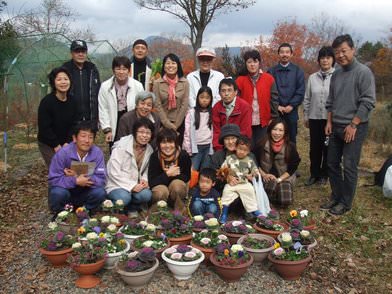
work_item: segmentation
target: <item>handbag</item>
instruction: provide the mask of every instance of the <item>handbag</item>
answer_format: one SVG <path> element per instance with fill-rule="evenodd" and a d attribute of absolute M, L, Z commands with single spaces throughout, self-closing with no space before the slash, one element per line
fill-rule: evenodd
<path fill-rule="evenodd" d="M 253 178 L 252 181 L 255 191 L 258 209 L 263 216 L 267 216 L 271 209 L 270 206 L 269 199 L 266 192 L 265 192 L 262 180 L 260 175 L 257 175 L 259 176 Z"/>

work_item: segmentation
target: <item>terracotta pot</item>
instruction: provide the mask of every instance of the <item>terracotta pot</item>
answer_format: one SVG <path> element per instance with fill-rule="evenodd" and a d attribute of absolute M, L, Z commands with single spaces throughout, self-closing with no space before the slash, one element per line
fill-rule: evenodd
<path fill-rule="evenodd" d="M 205 229 L 204 227 L 204 229 L 200 228 L 192 228 L 192 231 L 196 233 L 198 233 Z"/>
<path fill-rule="evenodd" d="M 144 271 L 136 272 L 128 272 L 123 270 L 118 267 L 118 262 L 116 265 L 116 269 L 117 273 L 119 273 L 123 281 L 127 284 L 133 289 L 140 289 L 144 287 L 147 283 L 149 283 L 154 273 L 160 264 L 157 258 L 156 261 L 155 265 L 151 268 Z"/>
<path fill-rule="evenodd" d="M 227 236 L 231 245 L 236 244 L 240 237 L 244 236 L 245 234 L 232 233 L 226 232 L 222 230 L 222 233 Z"/>
<path fill-rule="evenodd" d="M 227 282 L 235 282 L 240 280 L 242 276 L 246 273 L 249 266 L 253 263 L 253 259 L 252 255 L 249 255 L 250 259 L 245 263 L 238 265 L 234 266 L 222 265 L 217 261 L 215 257 L 215 253 L 213 253 L 210 257 L 210 262 L 214 265 L 216 272 L 220 277 L 222 279 Z"/>
<path fill-rule="evenodd" d="M 45 256 L 50 263 L 55 267 L 57 267 L 64 266 L 66 263 L 68 253 L 72 252 L 74 250 L 71 248 L 64 249 L 62 250 L 52 251 L 46 250 L 42 248 L 39 248 L 41 254 Z"/>
<path fill-rule="evenodd" d="M 183 244 L 184 245 L 189 245 L 191 242 L 192 238 L 192 234 L 191 234 L 180 237 L 176 237 L 170 238 L 167 239 L 170 241 L 171 246 Z"/>
<path fill-rule="evenodd" d="M 308 245 L 304 245 L 303 243 L 303 245 L 307 247 L 307 249 L 309 252 L 317 246 L 317 241 L 314 237 L 314 242 L 312 242 L 312 243 Z M 277 239 L 281 244 L 282 242 L 282 240 L 281 235 L 283 234 L 279 234 L 277 238 Z"/>
<path fill-rule="evenodd" d="M 271 252 L 268 256 L 268 260 L 271 262 L 275 269 L 282 278 L 286 280 L 295 280 L 300 278 L 302 273 L 304 271 L 311 260 L 311 256 L 310 255 L 306 258 L 301 260 L 295 261 L 291 261 L 275 259 L 272 255 L 272 253 Z"/>
<path fill-rule="evenodd" d="M 276 242 L 274 238 L 270 236 L 261 234 L 256 234 L 252 233 L 241 237 L 237 242 L 237 244 L 241 244 L 246 250 L 249 254 L 253 256 L 254 260 L 254 263 L 261 263 L 268 255 L 274 248 L 274 244 L 268 248 L 262 249 L 256 249 L 248 247 L 246 247 L 243 243 L 248 236 L 259 240 L 266 240 L 272 243 L 273 244 L 277 243 Z"/>
<path fill-rule="evenodd" d="M 154 250 L 155 253 L 157 258 L 160 260 L 161 260 L 161 253 L 172 245 L 170 241 L 168 240 L 166 240 L 167 246 L 164 247 L 160 249 Z M 130 244 L 132 251 L 140 251 L 143 249 L 141 248 L 137 248 L 133 245 L 135 244 L 133 243 Z M 135 241 L 136 239 L 140 239 L 144 237 L 142 236 L 133 240 Z"/>
<path fill-rule="evenodd" d="M 285 230 L 281 231 L 269 230 L 258 226 L 256 222 L 253 226 L 255 230 L 265 235 L 267 235 L 272 237 L 275 239 L 277 239 L 278 235 L 284 232 L 288 231 L 289 227 L 287 224 L 279 222 L 274 222 L 275 224 L 279 224 L 283 226 Z"/>
<path fill-rule="evenodd" d="M 207 265 L 211 264 L 209 259 L 210 255 L 214 252 L 214 248 L 206 248 L 201 246 L 197 244 L 192 241 L 191 244 L 191 246 L 202 251 L 205 256 L 204 263 Z"/>
<path fill-rule="evenodd" d="M 311 231 L 316 229 L 317 227 L 315 220 L 311 219 L 308 225 L 307 226 L 303 226 L 303 228 L 301 229 Z M 290 222 L 288 221 L 286 222 L 289 227 L 290 227 Z"/>
<path fill-rule="evenodd" d="M 97 272 L 104 266 L 105 261 L 106 260 L 102 259 L 92 264 L 82 264 L 74 266 L 72 266 L 73 269 L 80 274 L 80 276 L 75 282 L 76 286 L 80 288 L 92 288 L 96 286 L 101 282 L 100 278 L 94 275 Z"/>

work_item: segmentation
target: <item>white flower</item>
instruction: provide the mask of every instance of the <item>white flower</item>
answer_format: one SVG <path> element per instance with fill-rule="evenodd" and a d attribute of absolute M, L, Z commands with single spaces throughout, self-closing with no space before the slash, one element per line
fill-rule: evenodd
<path fill-rule="evenodd" d="M 192 248 L 191 251 L 192 252 L 196 254 L 200 253 L 199 252 L 199 250 L 195 248 Z"/>
<path fill-rule="evenodd" d="M 113 202 L 110 200 L 108 199 L 104 201 L 102 205 L 103 205 L 104 208 L 112 208 L 113 206 Z"/>
<path fill-rule="evenodd" d="M 86 237 L 88 240 L 95 240 L 99 237 L 98 236 L 95 232 L 91 232 L 87 234 Z"/>
<path fill-rule="evenodd" d="M 72 249 L 76 249 L 81 247 L 82 246 L 80 242 L 77 242 L 72 244 Z"/>
<path fill-rule="evenodd" d="M 58 217 L 60 218 L 64 218 L 68 216 L 69 212 L 67 211 L 60 211 L 62 212 L 58 213 Z"/>
<path fill-rule="evenodd" d="M 101 218 L 101 222 L 104 223 L 109 223 L 110 221 L 110 216 L 104 216 Z"/>
<path fill-rule="evenodd" d="M 130 253 L 126 256 L 130 259 L 131 259 L 135 257 L 136 257 L 136 254 L 137 256 L 139 252 L 137 251 L 135 251 Z"/>
<path fill-rule="evenodd" d="M 252 228 L 252 226 L 248 224 L 246 224 L 246 227 L 251 230 Z"/>
<path fill-rule="evenodd" d="M 235 244 L 231 246 L 231 250 L 234 254 L 235 253 L 239 251 L 243 251 L 244 250 L 242 246 L 243 245 Z"/>
<path fill-rule="evenodd" d="M 238 226 L 242 224 L 242 221 L 233 221 L 232 224 L 234 227 Z"/>
<path fill-rule="evenodd" d="M 90 225 L 92 223 L 96 223 L 99 221 L 95 218 L 90 218 L 89 221 Z"/>
<path fill-rule="evenodd" d="M 56 222 L 51 222 L 48 224 L 48 228 L 52 230 L 56 229 L 58 226 Z"/>
<path fill-rule="evenodd" d="M 219 224 L 218 220 L 215 218 L 211 218 L 207 220 L 206 219 L 205 223 L 208 227 L 212 227 L 220 225 Z"/>
<path fill-rule="evenodd" d="M 166 253 L 171 254 L 175 253 L 176 252 L 177 252 L 176 248 L 172 247 L 168 248 L 166 251 Z"/>
<path fill-rule="evenodd" d="M 202 244 L 207 245 L 211 242 L 211 239 L 209 238 L 202 238 L 200 241 Z"/>
<path fill-rule="evenodd" d="M 149 224 L 145 221 L 140 221 L 139 224 L 144 228 Z"/>
<path fill-rule="evenodd" d="M 160 201 L 158 201 L 157 204 L 158 207 L 163 208 L 167 207 L 167 205 L 166 201 L 162 200 Z"/>
<path fill-rule="evenodd" d="M 181 260 L 182 256 L 182 254 L 177 252 L 175 254 L 174 252 L 171 256 L 171 259 L 176 260 Z"/>
<path fill-rule="evenodd" d="M 228 240 L 227 236 L 226 236 L 222 234 L 221 234 L 217 236 L 219 240 L 223 241 L 227 241 Z"/>
<path fill-rule="evenodd" d="M 310 232 L 306 230 L 302 230 L 300 233 L 300 235 L 304 238 L 308 238 L 310 236 Z"/>
<path fill-rule="evenodd" d="M 146 240 L 148 241 L 143 242 L 143 247 L 151 247 L 152 246 L 154 242 L 150 240 Z"/>
<path fill-rule="evenodd" d="M 289 232 L 286 232 L 282 233 L 281 237 L 283 242 L 288 243 L 288 242 L 292 242 L 292 238 L 290 233 Z"/>
<path fill-rule="evenodd" d="M 152 232 L 156 230 L 156 228 L 154 224 L 147 224 L 147 226 L 145 228 L 146 230 Z"/>
<path fill-rule="evenodd" d="M 119 224 L 119 219 L 116 217 L 110 217 L 110 223 L 113 224 Z"/>
<path fill-rule="evenodd" d="M 106 228 L 111 232 L 115 232 L 117 230 L 117 226 L 115 224 L 111 224 Z"/>
<path fill-rule="evenodd" d="M 203 233 L 208 233 L 208 230 L 206 229 L 204 229 L 200 232 Z"/>
<path fill-rule="evenodd" d="M 301 218 L 307 217 L 308 215 L 308 210 L 301 210 L 300 213 Z"/>
<path fill-rule="evenodd" d="M 121 199 L 117 199 L 119 200 L 116 200 L 115 204 L 118 206 L 123 206 L 124 204 L 123 200 Z"/>
<path fill-rule="evenodd" d="M 197 221 L 203 221 L 203 219 L 204 219 L 202 215 L 196 215 L 195 217 L 194 215 L 194 220 Z"/>
<path fill-rule="evenodd" d="M 195 258 L 196 257 L 196 253 L 195 253 L 191 251 L 185 253 L 185 257 L 190 258 Z"/>

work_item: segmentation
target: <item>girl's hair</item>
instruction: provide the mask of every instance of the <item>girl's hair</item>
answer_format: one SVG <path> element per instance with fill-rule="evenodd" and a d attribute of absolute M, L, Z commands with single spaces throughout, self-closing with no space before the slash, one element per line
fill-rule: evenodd
<path fill-rule="evenodd" d="M 178 78 L 180 78 L 184 76 L 184 75 L 181 63 L 179 57 L 173 53 L 168 53 L 163 59 L 163 63 L 162 61 L 163 66 L 162 67 L 162 73 L 161 71 L 162 78 L 165 74 L 164 66 L 167 60 L 168 59 L 169 59 L 177 63 L 177 74 Z"/>
<path fill-rule="evenodd" d="M 272 120 L 267 129 L 267 133 L 263 137 L 257 144 L 256 150 L 258 150 L 259 154 L 255 156 L 260 156 L 260 161 L 261 163 L 265 153 L 264 152 L 264 147 L 267 142 L 268 142 L 270 146 L 270 150 L 272 150 L 271 144 L 273 141 L 271 133 L 275 126 L 281 123 L 284 127 L 284 134 L 283 138 L 285 147 L 285 161 L 288 162 L 291 150 L 289 135 L 288 131 L 288 127 L 286 123 L 283 119 L 279 118 Z"/>
<path fill-rule="evenodd" d="M 197 94 L 196 103 L 196 105 L 194 109 L 195 111 L 195 120 L 194 124 L 196 129 L 199 129 L 200 125 L 200 113 L 202 109 L 199 102 L 199 96 L 203 93 L 205 92 L 206 93 L 211 97 L 210 102 L 207 108 L 209 114 L 208 125 L 208 126 L 211 130 L 212 120 L 212 103 L 213 97 L 211 88 L 207 86 L 202 86 L 199 90 Z"/>
<path fill-rule="evenodd" d="M 49 83 L 49 84 L 51 88 L 51 93 L 55 94 L 56 93 L 55 80 L 58 74 L 63 72 L 64 73 L 67 75 L 70 81 L 70 87 L 68 91 L 69 92 L 72 86 L 72 81 L 71 76 L 68 70 L 64 67 L 58 67 L 53 69 L 52 70 L 48 75 Z"/>
<path fill-rule="evenodd" d="M 164 142 L 174 142 L 175 144 L 176 149 L 179 149 L 180 145 L 179 144 L 179 140 L 177 134 L 177 133 L 175 130 L 167 128 L 164 128 L 160 130 L 157 136 L 157 147 L 159 151 L 161 151 L 160 146 L 161 143 Z"/>

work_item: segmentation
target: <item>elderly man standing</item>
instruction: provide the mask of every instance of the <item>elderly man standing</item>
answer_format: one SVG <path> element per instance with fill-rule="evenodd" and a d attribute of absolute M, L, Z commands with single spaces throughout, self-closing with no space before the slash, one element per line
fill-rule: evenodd
<path fill-rule="evenodd" d="M 148 52 L 148 46 L 145 40 L 139 39 L 133 42 L 132 48 L 132 52 L 133 56 L 131 58 L 131 71 L 130 73 L 131 77 L 138 81 L 142 84 L 144 89 L 148 91 L 151 90 L 150 84 L 151 68 L 150 61 L 148 57 L 147 58 Z"/>
<path fill-rule="evenodd" d="M 76 101 L 78 114 L 77 117 L 78 121 L 91 121 L 97 124 L 98 120 L 98 95 L 101 83 L 98 70 L 94 63 L 87 61 L 87 50 L 88 52 L 87 43 L 83 40 L 74 40 L 71 44 L 70 50 L 72 58 L 70 61 L 64 63 L 63 66 L 68 70 L 71 75 L 72 81 L 72 86 L 69 93 L 70 97 Z"/>
<path fill-rule="evenodd" d="M 320 209 L 327 210 L 330 215 L 341 215 L 351 210 L 356 188 L 358 176 L 358 167 L 362 145 L 366 136 L 368 128 L 368 123 L 370 111 L 375 107 L 376 96 L 375 89 L 375 82 L 373 74 L 369 68 L 361 63 L 354 57 L 355 51 L 353 40 L 350 35 L 346 34 L 337 37 L 332 44 L 334 51 L 336 61 L 341 67 L 334 72 L 331 78 L 329 96 L 327 100 L 326 107 L 328 112 L 325 130 L 326 135 L 330 137 L 328 153 L 328 173 L 332 192 L 330 201 L 320 206 Z"/>
<path fill-rule="evenodd" d="M 219 85 L 220 81 L 225 77 L 220 71 L 212 70 L 212 65 L 213 61 L 216 56 L 215 50 L 207 47 L 202 47 L 197 50 L 196 55 L 199 65 L 199 70 L 194 71 L 188 74 L 187 77 L 190 86 L 189 101 L 189 107 L 194 108 L 196 104 L 196 99 L 198 91 L 202 86 L 207 86 L 211 88 L 213 95 L 213 100 L 212 105 L 214 106 L 221 98 L 219 94 Z"/>

